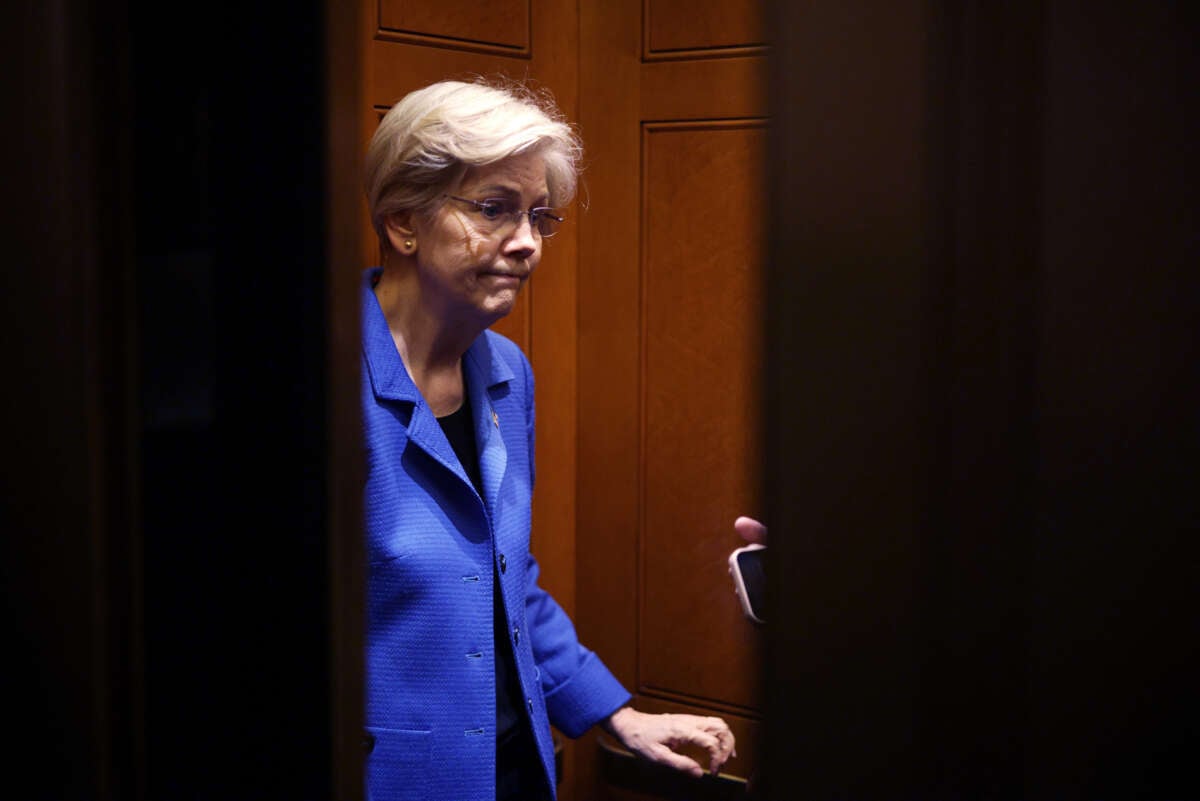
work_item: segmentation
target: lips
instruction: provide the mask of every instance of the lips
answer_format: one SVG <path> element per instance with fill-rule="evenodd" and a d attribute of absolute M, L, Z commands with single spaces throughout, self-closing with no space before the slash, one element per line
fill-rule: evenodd
<path fill-rule="evenodd" d="M 488 271 L 483 273 L 483 276 L 502 280 L 509 279 L 519 282 L 523 281 L 528 275 L 527 273 L 516 273 L 493 271 Z"/>

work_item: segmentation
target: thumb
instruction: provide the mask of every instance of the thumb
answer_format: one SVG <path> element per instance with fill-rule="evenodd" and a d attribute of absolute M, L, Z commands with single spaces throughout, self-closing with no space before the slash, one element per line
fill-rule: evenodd
<path fill-rule="evenodd" d="M 760 522 L 752 518 L 744 516 L 739 516 L 734 522 L 734 527 L 739 536 L 747 542 L 765 544 L 767 535 L 767 527 Z"/>

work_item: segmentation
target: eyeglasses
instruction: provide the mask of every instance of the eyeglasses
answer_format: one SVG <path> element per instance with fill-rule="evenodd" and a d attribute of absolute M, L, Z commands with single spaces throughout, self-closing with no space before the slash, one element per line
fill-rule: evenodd
<path fill-rule="evenodd" d="M 473 205 L 484 220 L 490 232 L 494 233 L 500 230 L 505 222 L 512 222 L 518 226 L 522 216 L 528 216 L 532 230 L 537 232 L 542 238 L 550 238 L 556 233 L 564 218 L 555 214 L 555 209 L 548 207 L 535 207 L 528 210 L 517 208 L 515 203 L 509 200 L 500 198 L 490 198 L 479 201 L 447 194 L 446 198 Z"/>

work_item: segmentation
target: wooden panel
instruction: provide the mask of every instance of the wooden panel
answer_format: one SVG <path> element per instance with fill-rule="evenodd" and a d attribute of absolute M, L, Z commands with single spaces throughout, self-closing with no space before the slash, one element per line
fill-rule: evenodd
<path fill-rule="evenodd" d="M 389 107 L 409 92 L 433 82 L 446 79 L 469 80 L 478 75 L 506 74 L 513 77 L 521 77 L 527 71 L 528 63 L 506 55 L 486 54 L 464 49 L 452 49 L 433 47 L 416 47 L 399 42 L 376 39 L 369 46 L 368 68 L 370 81 L 370 99 L 373 104 Z M 404 58 L 405 51 L 415 51 L 421 58 L 408 60 Z"/>
<path fill-rule="evenodd" d="M 749 56 L 705 61 L 669 61 L 646 64 L 642 69 L 641 117 L 644 121 L 733 119 L 767 116 L 766 84 L 767 62 L 765 57 Z"/>
<path fill-rule="evenodd" d="M 636 569 L 638 461 L 636 448 L 638 340 L 636 322 L 638 313 L 639 165 L 640 132 L 637 109 L 641 63 L 641 0 L 580 1 L 579 7 L 579 115 L 588 153 L 588 170 L 584 175 L 588 208 L 579 225 L 578 330 L 579 392 L 577 491 L 577 626 L 581 637 L 631 690 L 636 678 Z M 577 744 L 575 791 L 582 800 L 611 797 L 598 774 L 600 749 L 593 731 Z"/>
<path fill-rule="evenodd" d="M 648 58 L 668 54 L 672 51 L 717 51 L 728 48 L 761 47 L 765 41 L 761 4 L 756 0 L 645 0 L 646 38 L 645 49 Z"/>
<path fill-rule="evenodd" d="M 752 708 L 757 706 L 756 669 L 761 632 L 748 622 L 732 599 L 724 561 L 731 549 L 730 524 L 739 513 L 757 507 L 760 453 L 754 409 L 759 407 L 761 242 L 763 235 L 762 168 L 766 128 L 760 123 L 712 125 L 647 125 L 644 136 L 643 396 L 642 401 L 642 546 L 639 676 L 640 685 L 707 702 Z"/>
<path fill-rule="evenodd" d="M 638 0 L 581 3 L 580 78 L 580 123 L 587 140 L 589 169 L 585 176 L 589 206 L 579 225 L 579 362 L 588 368 L 579 372 L 578 557 L 578 627 L 582 636 L 626 685 L 632 688 L 636 681 L 636 564 L 639 465 L 637 452 L 638 390 L 638 244 L 640 235 L 639 156 L 641 134 L 638 119 L 640 8 Z M 579 760 L 588 768 L 593 764 L 591 753 Z"/>
<path fill-rule="evenodd" d="M 475 0 L 439 0 L 435 2 L 415 2 L 411 0 L 379 0 L 379 25 L 382 31 L 425 37 L 452 45 L 457 42 L 471 42 L 527 54 L 530 43 L 530 16 L 529 0 L 496 0 L 482 3 Z"/>
<path fill-rule="evenodd" d="M 591 1 L 580 4 L 580 122 L 589 147 L 588 214 L 581 227 L 579 289 L 580 426 L 579 430 L 578 623 L 582 636 L 632 689 L 638 709 L 723 715 L 739 735 L 737 774 L 752 773 L 758 763 L 748 725 L 757 719 L 760 633 L 741 618 L 726 569 L 726 556 L 740 542 L 731 528 L 737 514 L 758 514 L 757 318 L 762 230 L 757 217 L 765 214 L 760 163 L 766 138 L 765 57 L 726 50 L 723 58 L 672 60 L 646 54 L 650 9 L 640 0 Z M 586 798 L 711 798 L 713 787 L 666 786 L 650 772 L 631 770 L 615 776 L 596 737 L 586 737 L 579 746 L 579 792 Z"/>

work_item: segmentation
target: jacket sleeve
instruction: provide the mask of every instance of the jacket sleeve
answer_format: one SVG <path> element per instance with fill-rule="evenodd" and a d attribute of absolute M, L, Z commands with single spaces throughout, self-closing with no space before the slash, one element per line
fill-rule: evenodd
<path fill-rule="evenodd" d="M 630 694 L 595 654 L 580 643 L 573 624 L 561 606 L 537 584 L 540 567 L 530 553 L 526 573 L 526 620 L 531 632 L 531 645 L 550 721 L 568 737 L 578 737 L 629 701 Z M 535 415 L 533 375 L 527 360 L 522 359 L 525 374 L 526 422 L 532 487 L 535 437 Z"/>
<path fill-rule="evenodd" d="M 531 631 L 531 644 L 550 721 L 569 737 L 577 737 L 610 715 L 630 700 L 630 694 L 595 654 L 579 643 L 573 624 L 556 601 L 536 584 L 539 569 L 535 559 L 530 555 L 528 569 L 529 590 L 526 596 L 526 619 Z"/>

